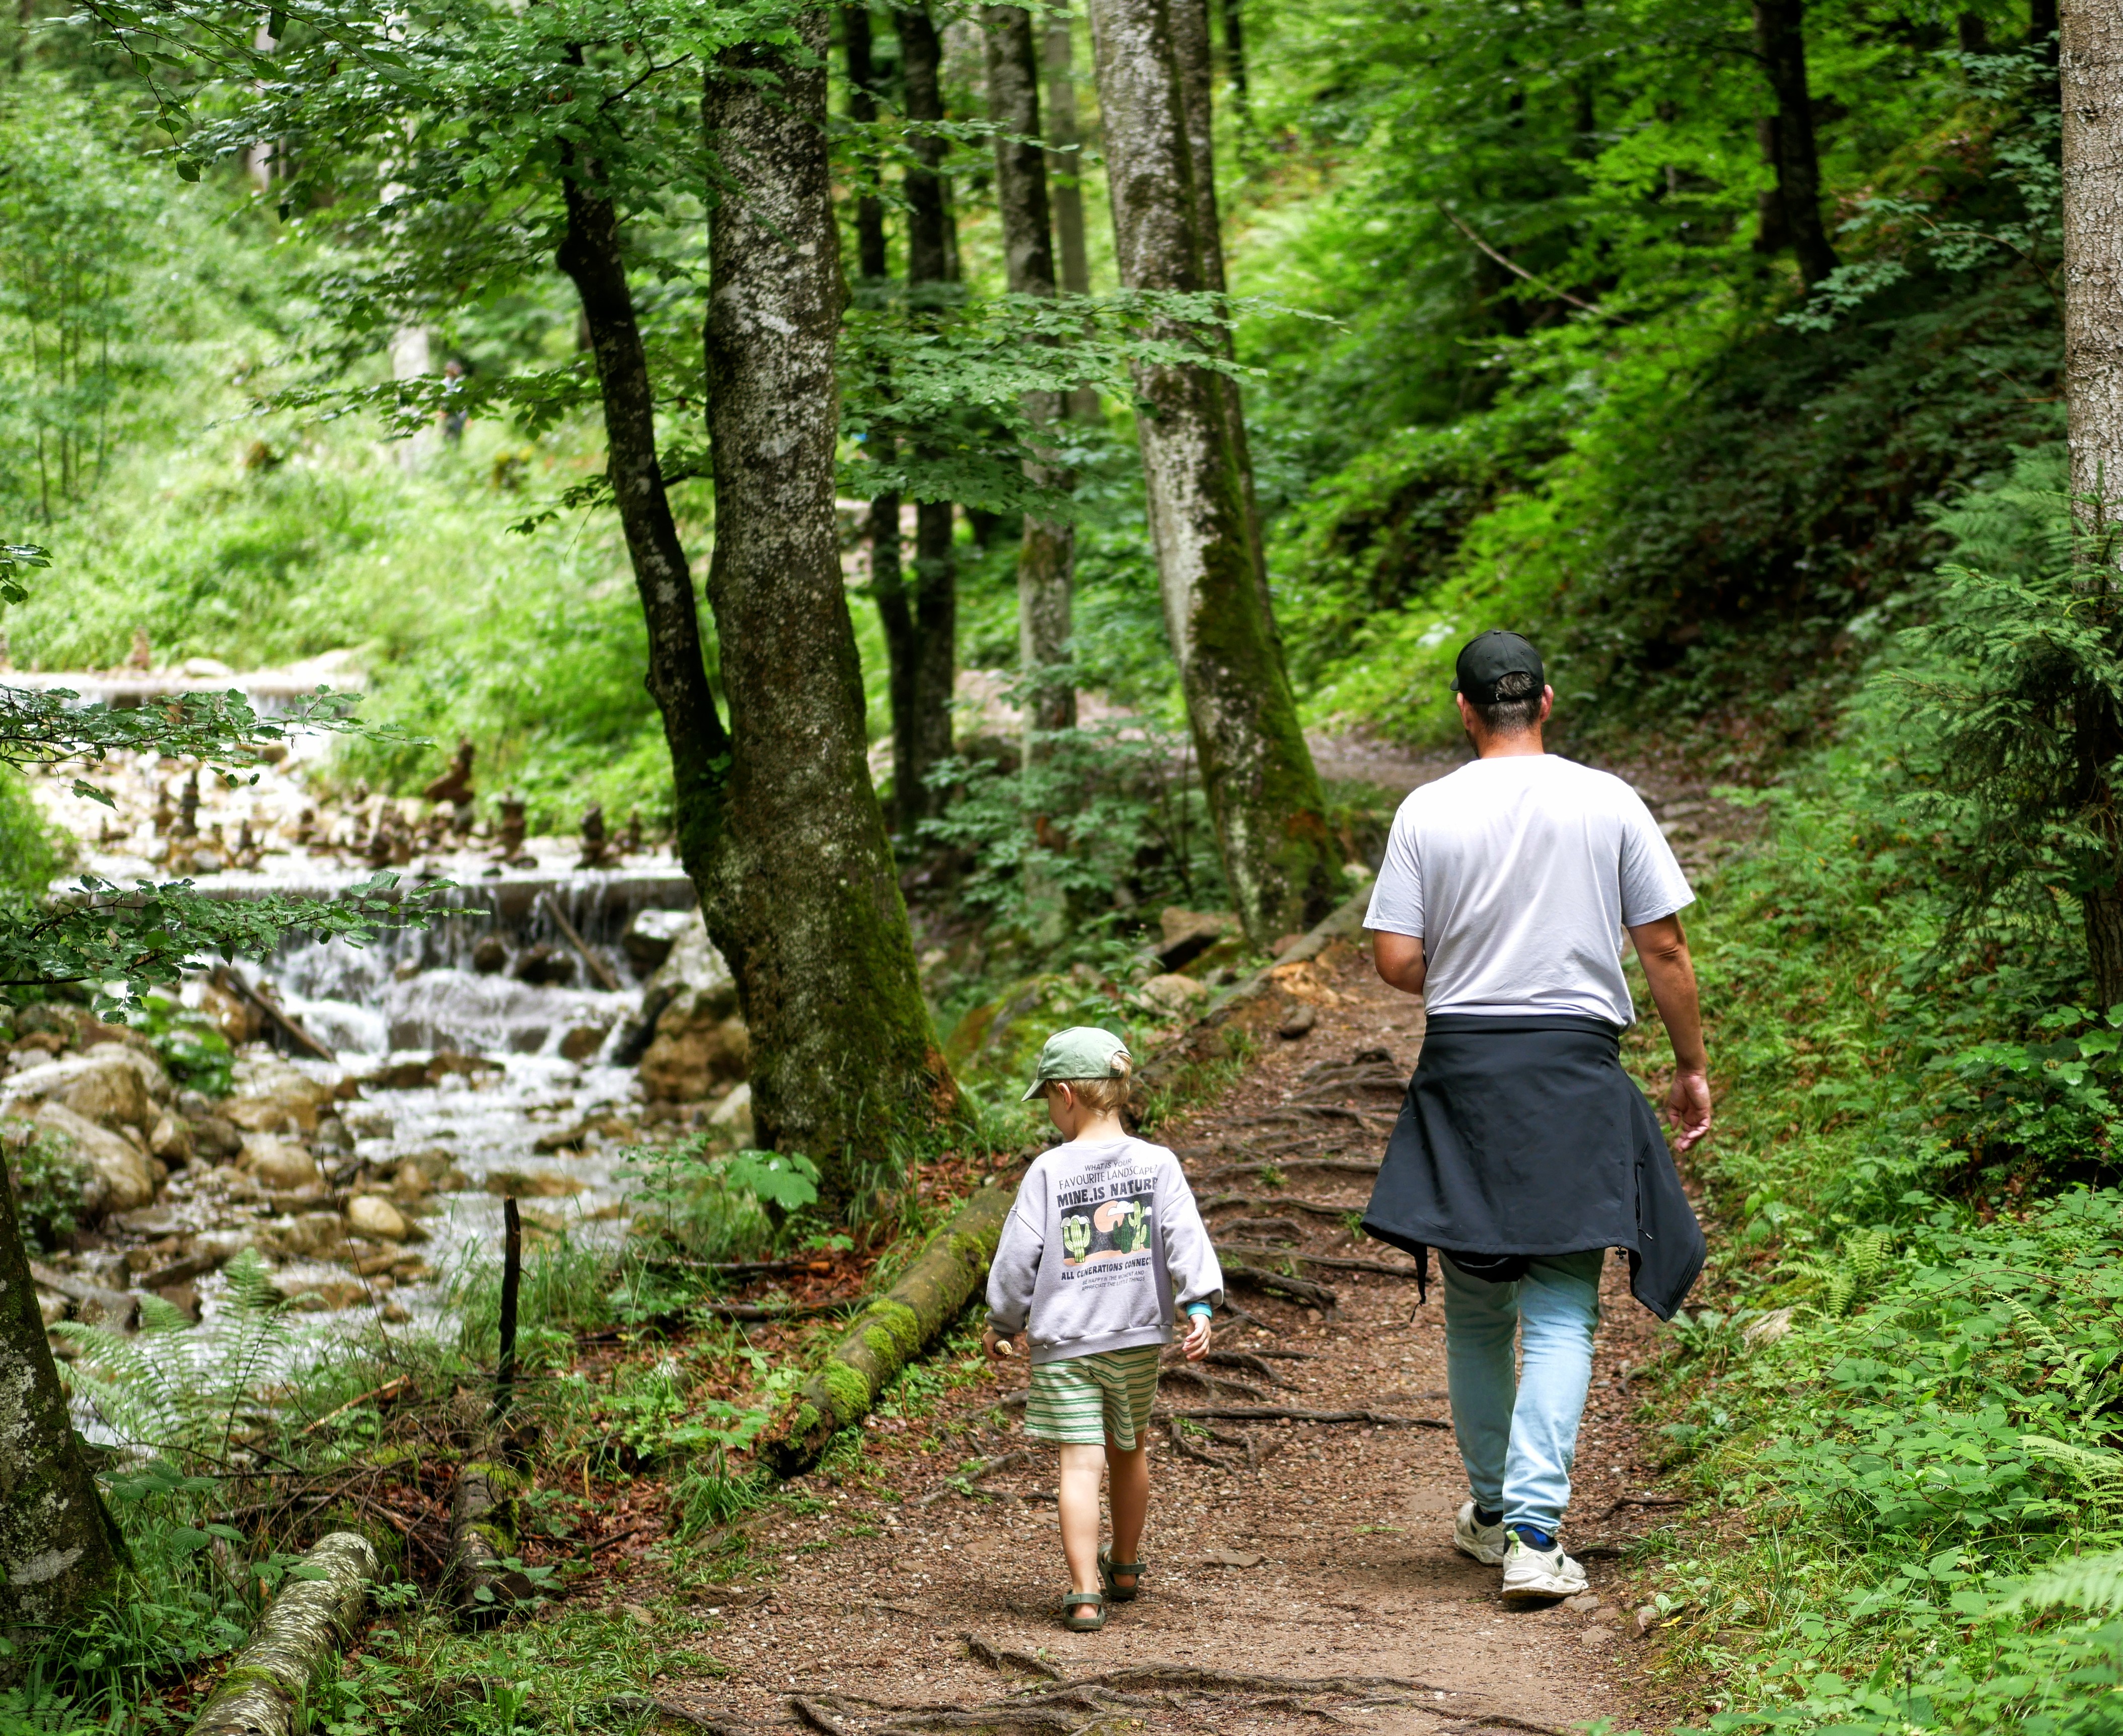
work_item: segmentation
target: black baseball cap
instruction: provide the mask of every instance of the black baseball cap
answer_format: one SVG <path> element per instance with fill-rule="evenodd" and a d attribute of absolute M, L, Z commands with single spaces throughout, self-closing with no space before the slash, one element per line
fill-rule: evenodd
<path fill-rule="evenodd" d="M 1458 654 L 1451 690 L 1463 695 L 1470 703 L 1486 706 L 1499 702 L 1496 683 L 1507 674 L 1529 674 L 1534 682 L 1533 694 L 1536 696 L 1546 686 L 1543 663 L 1534 646 L 1521 636 L 1505 630 L 1489 630 L 1468 642 Z"/>

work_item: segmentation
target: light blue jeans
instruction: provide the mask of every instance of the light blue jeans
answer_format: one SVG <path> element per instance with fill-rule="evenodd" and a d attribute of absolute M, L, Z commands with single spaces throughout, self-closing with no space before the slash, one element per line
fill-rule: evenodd
<path fill-rule="evenodd" d="M 1442 1257 L 1449 1386 L 1457 1438 L 1475 1502 L 1485 1510 L 1503 1512 L 1505 1525 L 1529 1524 L 1554 1535 L 1568 1503 L 1577 1438 L 1589 1386 L 1604 1250 L 1534 1260 L 1525 1277 L 1514 1283 L 1493 1283 L 1466 1277 Z M 1523 1325 L 1523 1370 L 1515 1377 L 1514 1339 Z"/>

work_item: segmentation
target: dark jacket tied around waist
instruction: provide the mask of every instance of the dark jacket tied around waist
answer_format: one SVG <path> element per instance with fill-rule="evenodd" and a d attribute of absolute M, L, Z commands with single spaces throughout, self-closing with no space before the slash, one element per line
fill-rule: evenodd
<path fill-rule="evenodd" d="M 1678 1310 L 1705 1261 L 1705 1243 L 1651 1105 L 1620 1065 L 1617 1029 L 1586 1017 L 1441 1015 L 1432 1019 L 1362 1225 L 1368 1234 L 1412 1254 L 1427 1275 L 1427 1249 L 1468 1256 L 1463 1266 L 1473 1277 L 1509 1278 L 1524 1271 L 1512 1257 L 1545 1257 L 1614 1246 L 1629 1252 L 1633 1295 L 1662 1321 Z"/>

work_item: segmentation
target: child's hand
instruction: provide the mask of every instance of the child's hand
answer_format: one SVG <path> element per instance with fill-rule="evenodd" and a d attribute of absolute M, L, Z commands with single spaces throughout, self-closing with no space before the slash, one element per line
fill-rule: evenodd
<path fill-rule="evenodd" d="M 991 1326 L 985 1330 L 982 1343 L 983 1353 L 991 1361 L 999 1361 L 1015 1355 L 1013 1336 L 1001 1335 Z"/>
<path fill-rule="evenodd" d="M 1189 1316 L 1189 1325 L 1182 1342 L 1183 1354 L 1188 1361 L 1200 1361 L 1210 1349 L 1211 1334 L 1211 1317 L 1207 1314 L 1195 1313 Z"/>

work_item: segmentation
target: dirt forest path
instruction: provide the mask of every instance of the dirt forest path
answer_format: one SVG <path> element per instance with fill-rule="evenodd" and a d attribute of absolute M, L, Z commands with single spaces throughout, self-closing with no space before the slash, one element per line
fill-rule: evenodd
<path fill-rule="evenodd" d="M 1064 1632 L 1052 1612 L 1066 1583 L 1056 1529 L 1053 1451 L 1024 1443 L 1007 1399 L 1022 1370 L 947 1391 L 930 1415 L 872 1420 L 860 1470 L 804 1480 L 816 1512 L 776 1514 L 754 1529 L 750 1546 L 777 1570 L 724 1595 L 710 1648 L 729 1674 L 656 1684 L 663 1704 L 724 1727 L 799 1724 L 852 1736 L 935 1729 L 1280 1732 L 1320 1728 L 1316 1706 L 1378 1733 L 1565 1731 L 1586 1720 L 1654 1723 L 1640 1680 L 1644 1650 L 1615 1582 L 1618 1546 L 1660 1515 L 1643 1497 L 1652 1469 L 1629 1424 L 1629 1369 L 1650 1352 L 1649 1317 L 1629 1300 L 1619 1258 L 1613 1262 L 1567 1541 L 1589 1569 L 1596 1607 L 1511 1612 L 1497 1598 L 1498 1574 L 1453 1552 L 1450 1526 L 1465 1485 L 1448 1425 L 1441 1294 L 1420 1307 L 1408 1279 L 1322 1264 L 1298 1269 L 1337 1295 L 1332 1311 L 1236 1282 L 1232 1297 L 1259 1325 L 1220 1316 L 1216 1349 L 1255 1357 L 1206 1371 L 1235 1385 L 1212 1392 L 1178 1374 L 1161 1386 L 1162 1411 L 1258 1405 L 1422 1419 L 1424 1427 L 1211 1418 L 1214 1436 L 1157 1431 L 1145 1594 L 1094 1635 Z M 1421 1008 L 1377 982 L 1364 950 L 1342 945 L 1286 979 L 1255 1062 L 1212 1101 L 1159 1131 L 1183 1156 L 1230 1266 L 1285 1267 L 1267 1248 L 1413 1269 L 1399 1253 L 1351 1238 L 1368 1180 L 1347 1164 L 1375 1162 L 1422 1038 Z M 1317 1021 L 1296 1041 L 1274 1033 L 1300 1002 Z M 1215 1672 L 1338 1683 L 1324 1688 L 1246 1682 Z M 963 1466 L 1019 1455 L 954 1487 Z M 1271 1159 L 1280 1175 L 1230 1167 Z"/>

